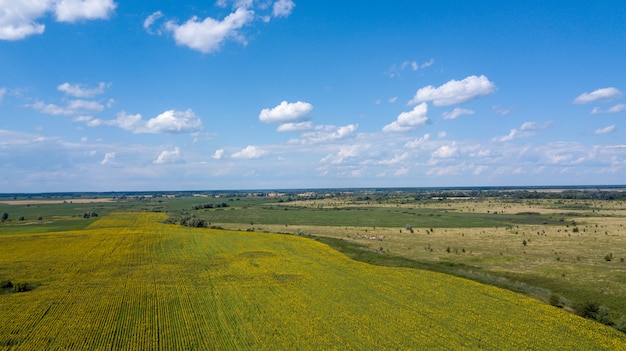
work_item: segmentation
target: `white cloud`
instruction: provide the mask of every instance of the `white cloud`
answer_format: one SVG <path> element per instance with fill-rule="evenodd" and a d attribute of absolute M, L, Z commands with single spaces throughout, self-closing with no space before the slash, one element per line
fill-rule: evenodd
<path fill-rule="evenodd" d="M 151 133 L 177 134 L 184 133 L 193 133 L 202 130 L 202 120 L 190 109 L 184 111 L 168 110 L 157 116 L 146 121 L 143 119 L 141 114 L 128 114 L 123 111 L 117 114 L 116 120 L 91 120 L 88 125 L 92 127 L 103 125 L 116 126 L 122 129 L 130 131 L 136 134 Z"/>
<path fill-rule="evenodd" d="M 608 88 L 603 88 L 590 92 L 586 92 L 580 95 L 574 99 L 573 103 L 578 104 L 584 104 L 599 101 L 610 101 L 619 98 L 623 95 L 621 91 L 613 87 L 606 87 Z"/>
<path fill-rule="evenodd" d="M 458 118 L 459 116 L 466 115 L 473 115 L 475 112 L 473 110 L 460 108 L 456 108 L 451 111 L 447 111 L 443 112 L 442 117 L 447 120 L 454 119 Z"/>
<path fill-rule="evenodd" d="M 418 90 L 414 98 L 409 101 L 409 105 L 423 102 L 432 101 L 435 106 L 444 106 L 462 103 L 472 100 L 479 97 L 490 95 L 495 91 L 495 84 L 487 79 L 485 75 L 478 76 L 472 75 L 460 81 L 455 80 L 451 80 L 441 86 L 436 88 L 431 85 L 425 87 Z"/>
<path fill-rule="evenodd" d="M 203 53 L 208 53 L 218 51 L 222 43 L 228 38 L 232 38 L 245 44 L 245 39 L 239 34 L 239 30 L 254 19 L 254 11 L 246 9 L 245 7 L 240 7 L 221 21 L 208 17 L 199 22 L 198 16 L 194 16 L 182 25 L 179 25 L 173 21 L 168 21 L 165 25 L 165 29 L 172 33 L 177 44 L 186 46 L 192 49 L 197 50 Z"/>
<path fill-rule="evenodd" d="M 291 123 L 285 123 L 280 125 L 277 129 L 277 131 L 282 132 L 290 132 L 305 131 L 312 130 L 315 128 L 312 122 L 310 121 L 305 121 L 307 122 Z"/>
<path fill-rule="evenodd" d="M 37 21 L 45 16 L 50 12 L 54 13 L 58 22 L 75 22 L 81 20 L 106 19 L 113 13 L 117 5 L 111 0 L 0 0 L 0 40 L 21 40 L 31 35 L 42 34 L 45 29 L 45 25 Z"/>
<path fill-rule="evenodd" d="M 161 34 L 161 30 L 158 29 L 155 31 L 152 30 L 152 27 L 155 22 L 165 16 L 164 15 L 161 11 L 156 11 L 150 15 L 144 20 L 143 27 L 149 34 Z"/>
<path fill-rule="evenodd" d="M 104 93 L 105 89 L 111 85 L 107 83 L 100 82 L 97 87 L 93 88 L 87 88 L 79 84 L 71 84 L 66 82 L 58 86 L 57 90 L 61 91 L 68 95 L 79 98 L 84 98 L 93 97 Z"/>
<path fill-rule="evenodd" d="M 609 134 L 615 131 L 616 130 L 616 126 L 615 125 L 611 125 L 604 128 L 597 129 L 594 133 L 600 135 L 605 134 Z"/>
<path fill-rule="evenodd" d="M 224 153 L 224 149 L 219 149 L 215 151 L 212 157 L 214 159 L 219 160 L 223 158 Z"/>
<path fill-rule="evenodd" d="M 492 109 L 496 114 L 504 116 L 510 113 L 510 109 L 502 106 L 497 105 L 493 105 L 495 106 L 492 106 Z"/>
<path fill-rule="evenodd" d="M 421 64 L 417 61 L 413 60 L 414 61 L 404 61 L 400 64 L 393 64 L 385 74 L 392 78 L 401 77 L 401 72 L 408 69 L 412 71 L 417 71 L 417 70 L 429 67 L 433 65 L 435 61 L 432 57 L 431 59 Z"/>
<path fill-rule="evenodd" d="M 493 141 L 505 142 L 520 138 L 524 138 L 529 137 L 536 134 L 537 131 L 544 129 L 551 125 L 551 122 L 545 123 L 544 125 L 540 125 L 535 122 L 525 122 L 520 128 L 516 129 L 511 129 L 509 134 L 505 136 L 499 137 L 494 138 Z"/>
<path fill-rule="evenodd" d="M 301 121 L 303 119 L 312 111 L 313 107 L 310 103 L 299 101 L 293 103 L 289 103 L 286 101 L 282 101 L 279 105 L 273 108 L 262 109 L 259 115 L 259 121 L 267 123 L 284 123 Z"/>
<path fill-rule="evenodd" d="M 106 153 L 103 159 L 100 163 L 102 164 L 100 165 L 106 165 L 115 164 L 116 154 L 115 152 L 108 152 L 110 153 Z"/>
<path fill-rule="evenodd" d="M 82 100 L 79 99 L 75 100 L 71 100 L 67 102 L 67 106 L 64 107 L 53 104 L 46 104 L 39 101 L 30 106 L 36 110 L 40 112 L 45 114 L 56 115 L 73 115 L 88 112 L 102 111 L 105 107 L 97 101 L 87 100 Z"/>
<path fill-rule="evenodd" d="M 343 163 L 348 159 L 352 158 L 356 158 L 361 152 L 369 147 L 369 145 L 359 145 L 355 144 L 353 145 L 347 145 L 341 146 L 339 150 L 336 155 L 332 154 L 329 154 L 320 160 L 320 163 L 327 163 L 335 165 Z"/>
<path fill-rule="evenodd" d="M 617 113 L 621 112 L 626 111 L 626 104 L 617 104 L 605 110 L 600 109 L 599 107 L 595 107 L 592 109 L 591 114 L 606 114 Z"/>
<path fill-rule="evenodd" d="M 407 142 L 404 146 L 408 148 L 415 148 L 423 144 L 429 140 L 430 138 L 430 133 L 429 135 L 428 133 L 423 136 L 419 138 L 412 141 Z"/>
<path fill-rule="evenodd" d="M 5 88 L 0 88 L 0 102 L 2 102 L 4 97 L 6 94 L 8 90 Z"/>
<path fill-rule="evenodd" d="M 444 145 L 444 146 L 439 147 L 436 151 L 432 153 L 432 157 L 439 158 L 449 158 L 454 157 L 457 153 L 458 149 L 457 147 L 453 145 L 449 146 L 448 145 Z"/>
<path fill-rule="evenodd" d="M 358 127 L 357 123 L 339 127 L 330 125 L 315 126 L 315 130 L 303 133 L 301 139 L 295 142 L 302 144 L 315 144 L 333 141 L 342 139 L 347 137 L 351 135 L 355 132 Z"/>
<path fill-rule="evenodd" d="M 59 1 L 57 0 L 56 5 L 54 10 L 58 21 L 63 22 L 74 22 L 87 19 L 108 19 L 112 13 L 113 13 L 117 6 L 112 0 L 63 0 Z"/>
<path fill-rule="evenodd" d="M 396 102 L 398 99 L 398 97 L 396 96 L 388 99 L 389 103 L 393 103 L 392 104 Z"/>
<path fill-rule="evenodd" d="M 268 151 L 261 149 L 256 146 L 247 146 L 247 147 L 231 155 L 232 158 L 239 159 L 257 159 L 262 157 L 268 154 Z"/>
<path fill-rule="evenodd" d="M 423 103 L 416 106 L 413 110 L 408 112 L 404 112 L 398 115 L 397 120 L 383 127 L 383 132 L 406 132 L 423 125 L 427 123 L 428 121 L 427 113 L 428 107 L 426 103 Z"/>
<path fill-rule="evenodd" d="M 295 3 L 291 0 L 278 0 L 273 4 L 272 13 L 274 17 L 286 17 L 290 15 L 292 11 L 295 6 Z"/>
<path fill-rule="evenodd" d="M 395 155 L 393 159 L 379 161 L 379 164 L 386 165 L 394 165 L 402 161 L 406 160 L 409 156 L 410 155 L 406 152 L 404 153 L 399 155 Z"/>
<path fill-rule="evenodd" d="M 183 162 L 181 155 L 180 149 L 176 146 L 173 151 L 166 150 L 162 151 L 159 155 L 153 162 L 153 164 L 164 164 L 179 163 Z"/>
<path fill-rule="evenodd" d="M 51 5 L 51 0 L 32 0 L 28 1 L 20 0 L 0 0 L 0 40 L 19 40 L 34 34 L 42 34 L 45 29 L 45 25 L 36 22 L 36 20 L 43 16 L 49 9 Z"/>

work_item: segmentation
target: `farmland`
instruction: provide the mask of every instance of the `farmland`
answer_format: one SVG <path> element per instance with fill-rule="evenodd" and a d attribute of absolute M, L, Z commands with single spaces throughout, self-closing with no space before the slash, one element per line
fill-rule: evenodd
<path fill-rule="evenodd" d="M 363 191 L 326 194 L 269 194 L 245 192 L 165 196 L 104 194 L 0 197 L 0 212 L 10 214 L 0 225 L 0 281 L 10 281 L 30 291 L 0 290 L 0 349 L 152 349 L 159 350 L 200 349 L 621 349 L 626 348 L 625 317 L 626 279 L 626 206 L 621 192 L 527 193 L 506 192 L 461 194 L 456 191 L 420 193 Z"/>
<path fill-rule="evenodd" d="M 166 216 L 159 214 L 125 212 L 111 214 L 93 221 L 86 229 L 34 234 L 5 234 L 0 239 L 0 276 L 34 284 L 30 292 L 0 294 L 0 344 L 2 349 L 126 349 L 131 350 L 232 349 L 421 349 L 425 348 L 468 349 L 616 349 L 626 347 L 626 336 L 612 329 L 518 294 L 444 274 L 413 269 L 380 267 L 354 261 L 316 241 L 290 235 L 189 228 L 160 223 Z"/>

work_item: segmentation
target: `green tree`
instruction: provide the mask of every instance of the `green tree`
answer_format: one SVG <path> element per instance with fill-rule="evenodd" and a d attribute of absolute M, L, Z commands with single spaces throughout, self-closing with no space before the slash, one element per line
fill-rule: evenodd
<path fill-rule="evenodd" d="M 3 212 L 5 213 L 2 213 L 2 217 L 1 218 L 2 222 L 6 221 L 8 219 L 9 215 L 7 212 Z"/>

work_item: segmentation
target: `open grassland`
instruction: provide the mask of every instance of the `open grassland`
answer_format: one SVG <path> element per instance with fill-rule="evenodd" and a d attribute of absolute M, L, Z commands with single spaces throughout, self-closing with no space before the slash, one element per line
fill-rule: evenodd
<path fill-rule="evenodd" d="M 355 258 L 378 264 L 416 267 L 449 273 L 518 291 L 571 311 L 578 310 L 585 304 L 594 303 L 609 308 L 610 324 L 626 320 L 626 249 L 626 203 L 619 201 L 545 199 L 517 200 L 501 198 L 497 199 L 458 199 L 442 201 L 412 201 L 408 199 L 384 202 L 319 199 L 195 211 L 193 214 L 206 220 L 209 225 L 225 228 L 310 235 L 341 240 L 325 242 Z M 395 260 L 395 258 L 406 258 L 412 261 Z"/>
<path fill-rule="evenodd" d="M 626 348 L 626 336 L 610 328 L 515 293 L 444 274 L 413 269 L 381 267 L 354 261 L 316 241 L 289 235 L 188 228 L 160 223 L 164 215 L 144 213 L 114 213 L 95 221 L 83 230 L 33 234 L 8 234 L 0 236 L 0 278 L 29 283 L 35 288 L 29 292 L 0 294 L 0 349 L 12 350 L 109 349 L 138 350 L 227 349 L 273 350 L 314 349 L 477 349 L 614 350 Z"/>

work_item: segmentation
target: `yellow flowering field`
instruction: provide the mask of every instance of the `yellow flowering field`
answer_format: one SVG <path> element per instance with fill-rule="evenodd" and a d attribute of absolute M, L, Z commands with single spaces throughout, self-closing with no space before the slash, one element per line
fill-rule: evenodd
<path fill-rule="evenodd" d="M 447 275 L 425 271 L 373 266 L 351 260 L 326 246 L 310 239 L 286 235 L 188 228 L 160 223 L 164 215 L 152 213 L 116 213 L 99 219 L 85 230 L 42 234 L 0 235 L 0 280 L 30 283 L 35 289 L 27 292 L 7 292 L 0 294 L 0 350 L 374 350 L 469 349 L 506 350 L 626 350 L 626 334 L 518 294 Z"/>

